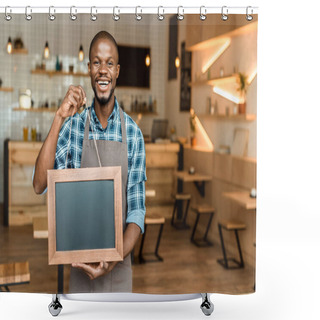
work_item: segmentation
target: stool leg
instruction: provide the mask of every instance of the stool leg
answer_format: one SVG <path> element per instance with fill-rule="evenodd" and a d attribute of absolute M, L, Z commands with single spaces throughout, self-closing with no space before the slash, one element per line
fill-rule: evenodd
<path fill-rule="evenodd" d="M 175 200 L 173 211 L 172 215 L 171 224 L 173 227 L 174 223 L 175 214 L 177 207 L 177 200 Z"/>
<path fill-rule="evenodd" d="M 238 248 L 240 259 L 240 267 L 244 267 L 244 263 L 241 249 L 240 242 L 238 234 L 238 230 L 235 230 L 235 234 Z"/>
<path fill-rule="evenodd" d="M 158 251 L 160 243 L 162 233 L 164 224 L 162 224 L 161 223 L 160 228 L 157 241 L 155 252 L 156 257 L 160 260 L 163 261 L 163 258 L 159 256 Z"/>
<path fill-rule="evenodd" d="M 219 233 L 220 237 L 222 250 L 223 254 L 223 261 L 224 259 L 225 268 L 229 269 L 228 268 L 228 263 L 227 259 L 226 254 L 224 243 L 222 232 L 222 228 L 221 224 L 218 224 L 219 229 Z"/>
<path fill-rule="evenodd" d="M 186 220 L 188 213 L 189 206 L 190 202 L 190 199 L 188 199 L 186 206 L 184 217 L 183 221 L 183 225 L 186 225 Z"/>
<path fill-rule="evenodd" d="M 141 263 L 145 262 L 145 261 L 142 255 L 143 247 L 146 233 L 147 227 L 146 223 L 144 226 L 144 233 L 143 233 L 141 242 L 139 252 L 139 262 Z"/>
<path fill-rule="evenodd" d="M 195 243 L 194 237 L 196 230 L 200 215 L 199 213 L 196 213 L 197 215 L 196 221 L 192 232 L 191 238 L 191 242 Z"/>
<path fill-rule="evenodd" d="M 208 232 L 211 225 L 211 224 L 213 217 L 214 212 L 213 211 L 210 215 L 209 221 L 207 226 L 205 234 L 203 239 L 205 240 L 203 241 L 209 242 L 207 239 Z"/>

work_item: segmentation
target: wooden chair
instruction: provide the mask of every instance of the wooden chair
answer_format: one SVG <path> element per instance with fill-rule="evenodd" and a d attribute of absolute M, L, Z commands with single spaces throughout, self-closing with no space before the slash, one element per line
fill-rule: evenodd
<path fill-rule="evenodd" d="M 186 223 L 190 201 L 191 201 L 191 194 L 178 193 L 172 196 L 175 200 L 174 205 L 171 222 L 171 225 L 177 229 L 188 229 L 189 227 Z M 186 206 L 184 214 L 182 218 L 177 221 L 176 217 L 175 217 L 179 207 L 183 208 L 183 204 L 185 200 L 186 202 Z"/>
<path fill-rule="evenodd" d="M 143 233 L 139 251 L 139 261 L 140 263 L 151 262 L 163 261 L 163 259 L 158 253 L 161 237 L 165 221 L 165 217 L 155 214 L 147 214 L 145 218 L 144 233 Z M 158 236 L 154 253 L 144 253 L 143 255 L 143 248 L 146 235 L 147 231 L 147 227 L 150 225 L 160 225 Z M 150 255 L 150 254 L 155 256 L 157 258 L 153 259 L 146 259 L 142 256 L 145 255 Z"/>
<path fill-rule="evenodd" d="M 200 247 L 212 246 L 213 245 L 207 238 L 208 232 L 210 228 L 213 217 L 215 210 L 213 207 L 205 205 L 199 205 L 192 207 L 192 209 L 197 215 L 196 220 L 194 225 L 191 237 L 191 242 Z M 202 215 L 205 214 L 209 215 L 209 218 L 206 230 L 204 235 L 202 239 L 195 239 L 195 235 L 198 223 L 201 215 Z"/>
<path fill-rule="evenodd" d="M 246 225 L 244 223 L 236 221 L 231 221 L 223 220 L 218 223 L 219 233 L 221 242 L 221 246 L 223 254 L 223 259 L 216 260 L 225 268 L 228 269 L 233 269 L 244 268 L 244 263 L 239 238 L 238 231 L 246 229 Z M 223 236 L 222 229 L 224 229 L 228 231 L 234 231 L 236 239 L 238 251 L 239 253 L 240 261 L 239 261 L 234 258 L 227 258 L 224 242 Z M 231 261 L 235 264 L 232 266 L 230 266 L 229 263 Z"/>
<path fill-rule="evenodd" d="M 7 291 L 9 292 L 9 286 L 16 285 L 26 284 L 30 282 L 30 278 L 29 265 L 28 261 L 24 262 L 22 262 L 8 263 L 0 264 L 0 291 L 3 291 L 2 287 Z"/>

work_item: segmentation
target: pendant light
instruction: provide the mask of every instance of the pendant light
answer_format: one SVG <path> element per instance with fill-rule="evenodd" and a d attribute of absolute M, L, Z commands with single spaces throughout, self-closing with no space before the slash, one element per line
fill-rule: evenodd
<path fill-rule="evenodd" d="M 175 67 L 178 69 L 180 66 L 180 59 L 178 53 L 176 54 L 175 63 Z"/>
<path fill-rule="evenodd" d="M 50 55 L 49 44 L 48 46 L 48 41 L 46 41 L 44 51 L 44 58 L 47 59 L 48 59 Z"/>
<path fill-rule="evenodd" d="M 47 38 L 48 40 L 48 33 L 47 20 L 46 22 L 46 40 L 44 49 L 44 53 L 43 54 L 45 59 L 48 59 L 50 55 L 50 53 L 48 41 Z"/>
<path fill-rule="evenodd" d="M 12 44 L 11 37 L 9 36 L 7 44 L 7 53 L 10 54 L 12 53 Z"/>
<path fill-rule="evenodd" d="M 79 52 L 78 57 L 79 57 L 79 61 L 81 61 L 81 63 L 84 59 L 84 53 L 82 44 L 80 44 Z"/>
<path fill-rule="evenodd" d="M 80 23 L 80 46 L 78 56 L 80 62 L 82 62 L 84 59 L 84 52 L 83 47 L 81 42 L 82 28 L 82 23 Z"/>
<path fill-rule="evenodd" d="M 151 59 L 149 54 L 147 54 L 145 59 L 145 63 L 147 67 L 149 67 L 151 63 Z"/>

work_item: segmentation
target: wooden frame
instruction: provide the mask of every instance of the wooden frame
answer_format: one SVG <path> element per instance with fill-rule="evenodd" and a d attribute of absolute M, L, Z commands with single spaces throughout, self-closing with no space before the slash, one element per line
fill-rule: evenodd
<path fill-rule="evenodd" d="M 121 172 L 121 167 L 102 167 L 100 168 L 88 168 L 57 170 L 48 170 L 47 178 L 48 182 L 48 253 L 49 265 L 60 264 L 68 264 L 76 262 L 89 263 L 104 261 L 123 261 L 123 235 L 122 212 L 122 195 Z M 56 220 L 56 199 L 56 187 L 56 183 L 62 182 L 93 181 L 100 181 L 103 180 L 113 180 L 114 196 L 114 221 L 115 247 L 106 249 L 91 249 L 77 250 L 57 251 L 57 240 L 56 235 L 57 231 Z M 94 214 L 94 212 L 90 212 L 90 214 Z"/>

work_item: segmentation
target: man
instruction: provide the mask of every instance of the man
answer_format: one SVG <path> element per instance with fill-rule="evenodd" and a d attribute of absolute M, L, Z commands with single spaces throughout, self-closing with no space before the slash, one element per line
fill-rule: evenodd
<path fill-rule="evenodd" d="M 33 184 L 35 192 L 39 194 L 43 192 L 47 186 L 47 170 L 53 168 L 58 169 L 69 168 L 92 167 L 120 165 L 122 170 L 122 200 L 124 231 L 123 246 L 124 262 L 102 261 L 98 263 L 86 264 L 82 263 L 72 264 L 70 279 L 70 292 L 132 292 L 132 275 L 130 254 L 139 236 L 144 230 L 145 204 L 145 188 L 144 183 L 146 179 L 145 166 L 145 152 L 143 136 L 140 130 L 133 120 L 120 109 L 114 93 L 120 69 L 117 43 L 107 31 L 101 31 L 95 35 L 90 45 L 88 69 L 94 94 L 94 99 L 92 105 L 80 114 L 76 112 L 86 103 L 86 94 L 81 86 L 70 86 L 65 98 L 56 113 L 49 133 L 39 153 L 36 163 Z"/>

